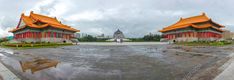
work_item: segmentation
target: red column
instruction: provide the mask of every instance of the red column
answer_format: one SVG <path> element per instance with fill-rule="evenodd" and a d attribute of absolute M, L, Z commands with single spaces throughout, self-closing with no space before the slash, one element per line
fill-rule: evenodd
<path fill-rule="evenodd" d="M 207 32 L 204 32 L 204 37 L 207 38 Z"/>
<path fill-rule="evenodd" d="M 30 38 L 30 32 L 28 32 L 28 38 Z"/>
<path fill-rule="evenodd" d="M 210 38 L 210 32 L 208 32 L 208 38 Z"/>
<path fill-rule="evenodd" d="M 30 32 L 30 38 L 33 38 L 33 32 Z"/>
<path fill-rule="evenodd" d="M 170 39 L 170 34 L 168 34 L 168 39 Z"/>
<path fill-rule="evenodd" d="M 28 38 L 30 38 L 30 32 L 28 32 Z"/>
<path fill-rule="evenodd" d="M 68 34 L 68 39 L 70 39 L 71 35 L 72 34 Z M 176 37 L 174 34 L 174 39 Z"/>
<path fill-rule="evenodd" d="M 212 37 L 212 32 L 210 32 L 210 37 Z"/>
<path fill-rule="evenodd" d="M 44 38 L 48 37 L 45 35 L 48 33 L 44 32 Z"/>
<path fill-rule="evenodd" d="M 183 37 L 186 37 L 186 35 L 184 31 L 182 34 Z"/>
<path fill-rule="evenodd" d="M 54 32 L 54 38 L 56 38 L 56 32 Z"/>
<path fill-rule="evenodd" d="M 37 38 L 40 38 L 40 32 L 37 33 Z"/>
<path fill-rule="evenodd" d="M 203 32 L 203 38 L 206 38 L 205 32 Z"/>
<path fill-rule="evenodd" d="M 50 32 L 47 32 L 47 37 L 50 38 Z"/>
<path fill-rule="evenodd" d="M 26 38 L 28 38 L 28 32 L 26 32 Z"/>
<path fill-rule="evenodd" d="M 51 32 L 48 32 L 48 37 L 51 38 Z"/>
<path fill-rule="evenodd" d="M 29 32 L 29 37 L 32 38 L 32 32 Z"/>
<path fill-rule="evenodd" d="M 34 32 L 35 36 L 33 37 L 38 38 L 38 32 Z"/>
<path fill-rule="evenodd" d="M 200 38 L 200 32 L 198 32 L 197 35 L 198 38 Z"/>
<path fill-rule="evenodd" d="M 204 38 L 204 34 L 205 33 L 201 32 L 201 37 Z"/>
<path fill-rule="evenodd" d="M 35 32 L 35 38 L 38 38 L 38 32 Z"/>
<path fill-rule="evenodd" d="M 168 37 L 169 35 L 169 41 L 171 39 L 171 35 L 169 33 Z"/>
<path fill-rule="evenodd" d="M 25 32 L 25 38 L 27 38 L 27 32 Z"/>
<path fill-rule="evenodd" d="M 38 38 L 41 38 L 41 32 L 38 32 Z"/>
<path fill-rule="evenodd" d="M 34 35 L 35 32 L 31 32 L 31 38 L 32 38 L 36 37 Z"/>
<path fill-rule="evenodd" d="M 42 32 L 40 32 L 40 38 L 42 38 Z"/>
<path fill-rule="evenodd" d="M 168 34 L 166 35 L 167 39 L 169 39 L 169 35 Z"/>
<path fill-rule="evenodd" d="M 38 32 L 34 32 L 34 38 L 38 38 Z"/>
<path fill-rule="evenodd" d="M 27 35 L 26 34 L 28 33 L 26 31 L 24 34 L 26 39 Z"/>
<path fill-rule="evenodd" d="M 30 32 L 28 32 L 28 38 L 30 38 Z"/>

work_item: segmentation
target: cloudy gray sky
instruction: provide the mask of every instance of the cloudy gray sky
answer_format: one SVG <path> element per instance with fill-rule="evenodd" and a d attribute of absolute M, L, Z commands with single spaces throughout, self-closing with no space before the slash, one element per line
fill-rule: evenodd
<path fill-rule="evenodd" d="M 140 37 L 151 32 L 152 33 L 160 33 L 156 32 L 166 26 L 170 25 L 176 22 L 181 17 L 187 17 L 196 15 L 200 15 L 202 12 L 206 12 L 208 16 L 214 20 L 214 21 L 226 26 L 226 29 L 234 30 L 234 0 L 0 0 L 0 37 L 6 36 L 11 34 L 7 32 L 9 30 L 15 27 L 20 17 L 21 13 L 28 15 L 30 11 L 35 11 L 33 12 L 51 16 L 55 16 L 65 24 L 69 25 L 73 27 L 81 30 L 81 33 L 86 33 L 96 35 L 102 34 L 103 33 L 108 35 L 112 35 L 114 31 L 118 28 L 124 32 L 126 36 L 131 37 Z"/>

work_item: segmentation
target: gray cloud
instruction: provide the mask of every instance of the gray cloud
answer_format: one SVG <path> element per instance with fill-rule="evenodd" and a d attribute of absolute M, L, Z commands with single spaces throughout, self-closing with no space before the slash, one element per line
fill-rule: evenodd
<path fill-rule="evenodd" d="M 24 12 L 29 13 L 30 10 L 34 10 L 35 12 L 51 16 L 55 16 L 59 19 L 64 23 L 72 26 L 76 28 L 81 30 L 82 33 L 99 34 L 103 33 L 108 35 L 112 35 L 115 30 L 119 28 L 124 32 L 126 36 L 131 37 L 140 37 L 150 32 L 155 33 L 160 33 L 156 32 L 166 26 L 170 25 L 176 22 L 181 17 L 187 17 L 201 14 L 202 12 L 206 12 L 211 18 L 215 21 L 228 27 L 226 28 L 234 31 L 234 28 L 232 28 L 234 19 L 234 8 L 232 5 L 234 1 L 230 0 L 169 0 L 110 0 L 85 0 L 87 1 L 79 0 L 50 0 L 24 1 L 0 0 L 1 5 L 0 6 L 1 14 L 0 12 L 0 17 L 4 17 L 4 20 L 1 20 L 1 24 L 2 24 L 0 29 L 6 29 L 10 27 L 12 28 L 16 25 L 21 13 Z"/>

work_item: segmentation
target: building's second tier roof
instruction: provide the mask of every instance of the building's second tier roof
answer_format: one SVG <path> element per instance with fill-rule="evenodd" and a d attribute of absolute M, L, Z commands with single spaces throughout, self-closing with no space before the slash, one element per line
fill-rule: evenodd
<path fill-rule="evenodd" d="M 197 23 L 207 22 L 211 22 L 211 23 L 215 24 L 221 28 L 225 26 L 223 26 L 214 22 L 209 18 L 207 17 L 205 13 L 204 13 L 201 15 L 195 16 L 187 18 L 181 18 L 179 21 L 172 25 L 162 29 L 162 30 L 159 31 L 161 32 L 165 32 L 173 30 L 178 29 L 189 27 L 192 27 L 200 29 L 204 28 L 208 28 L 210 27 L 216 29 L 220 31 L 223 31 L 217 27 L 215 27 L 211 24 L 209 23 L 201 25 L 194 25 Z"/>
<path fill-rule="evenodd" d="M 22 21 L 26 24 L 24 25 L 20 25 L 24 27 L 22 27 L 16 26 L 18 27 L 14 29 L 9 32 L 13 32 L 24 28 L 27 26 L 34 28 L 44 28 L 50 26 L 56 28 L 63 29 L 76 32 L 77 32 L 81 31 L 76 29 L 70 27 L 70 26 L 65 25 L 60 22 L 55 18 L 50 17 L 38 14 L 36 14 L 32 12 L 31 11 L 30 16 L 25 16 L 23 13 L 21 16 L 21 21 Z M 34 24 L 38 22 L 45 23 L 40 25 Z"/>

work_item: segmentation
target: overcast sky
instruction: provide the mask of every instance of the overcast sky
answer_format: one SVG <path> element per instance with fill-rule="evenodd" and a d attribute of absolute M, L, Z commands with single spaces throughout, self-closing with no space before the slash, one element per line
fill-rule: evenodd
<path fill-rule="evenodd" d="M 164 27 L 168 26 L 178 21 L 180 17 L 187 17 L 192 16 L 199 15 L 204 12 L 217 23 L 221 24 L 226 26 L 226 29 L 234 30 L 234 0 L 0 0 L 0 37 L 11 35 L 7 32 L 16 26 L 20 18 L 21 13 L 25 13 L 27 16 L 31 11 L 42 14 L 50 16 L 55 17 L 55 16 L 65 24 L 69 25 L 77 29 L 81 29 L 81 33 L 86 33 L 95 35 L 99 35 L 103 33 L 107 35 L 113 35 L 114 31 L 118 29 L 122 30 L 124 34 L 128 37 L 140 37 L 151 32 L 152 33 L 160 33 L 157 31 Z"/>

